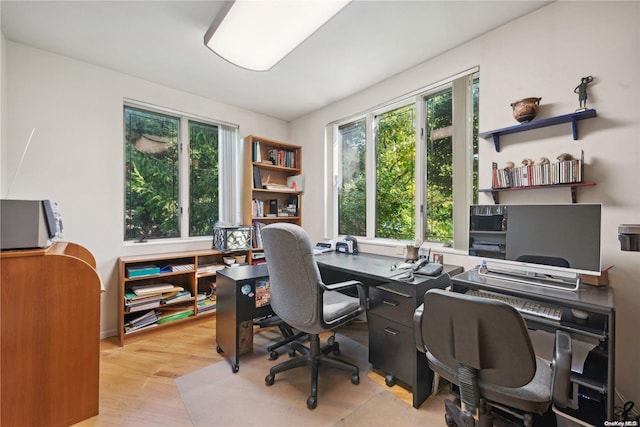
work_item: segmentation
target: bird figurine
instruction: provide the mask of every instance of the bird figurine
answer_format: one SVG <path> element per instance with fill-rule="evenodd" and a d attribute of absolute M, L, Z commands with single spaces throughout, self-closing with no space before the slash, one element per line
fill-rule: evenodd
<path fill-rule="evenodd" d="M 542 157 L 538 160 L 538 164 L 549 164 L 550 162 L 550 160 L 546 157 Z"/>
<path fill-rule="evenodd" d="M 503 169 L 511 169 L 515 167 L 515 164 L 513 162 L 509 161 L 505 163 L 504 162 Z"/>
<path fill-rule="evenodd" d="M 522 163 L 523 166 L 531 166 L 535 163 L 534 162 L 533 160 L 529 158 L 524 158 L 526 159 L 523 159 L 521 163 Z"/>

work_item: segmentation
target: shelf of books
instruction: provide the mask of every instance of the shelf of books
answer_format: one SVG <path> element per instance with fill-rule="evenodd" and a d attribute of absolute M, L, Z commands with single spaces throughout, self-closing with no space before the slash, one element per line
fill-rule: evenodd
<path fill-rule="evenodd" d="M 187 321 L 199 319 L 215 313 L 216 303 L 216 272 L 227 267 L 226 262 L 235 257 L 246 257 L 246 252 L 231 253 L 214 250 L 205 250 L 154 255 L 123 257 L 119 259 L 119 335 L 120 346 L 130 339 L 141 336 L 148 332 Z"/>
<path fill-rule="evenodd" d="M 519 167 L 498 168 L 496 163 L 492 164 L 492 189 L 480 189 L 479 192 L 490 192 L 496 204 L 500 203 L 498 193 L 502 191 L 528 190 L 550 188 L 570 187 L 571 191 L 571 196 L 573 204 L 577 202 L 576 188 L 583 186 L 592 186 L 596 184 L 591 181 L 584 181 L 583 177 L 584 173 L 583 154 L 581 158 L 555 162 L 553 163 L 549 162 L 527 165 Z"/>
<path fill-rule="evenodd" d="M 260 228 L 266 225 L 278 222 L 287 222 L 302 226 L 302 195 L 304 191 L 304 177 L 302 173 L 302 147 L 266 138 L 250 135 L 245 138 L 245 167 L 243 189 L 243 224 L 253 226 L 253 247 L 249 252 L 249 263 L 256 264 L 264 262 L 264 255 L 260 238 Z"/>

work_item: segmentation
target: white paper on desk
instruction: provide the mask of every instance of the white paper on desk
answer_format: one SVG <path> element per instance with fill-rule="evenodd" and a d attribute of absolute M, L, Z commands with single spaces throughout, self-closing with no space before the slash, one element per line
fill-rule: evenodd
<path fill-rule="evenodd" d="M 540 330 L 530 330 L 529 333 L 536 355 L 541 358 L 551 363 L 553 357 L 553 353 L 555 341 L 555 335 L 556 334 Z M 572 352 L 572 372 L 583 373 L 584 364 L 589 352 L 597 345 L 587 342 L 581 341 L 571 338 Z"/>

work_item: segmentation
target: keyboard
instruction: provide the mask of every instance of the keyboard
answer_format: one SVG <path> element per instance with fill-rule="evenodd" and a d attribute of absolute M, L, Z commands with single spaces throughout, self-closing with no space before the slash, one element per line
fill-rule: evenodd
<path fill-rule="evenodd" d="M 562 314 L 562 309 L 550 307 L 535 302 L 520 298 L 495 292 L 483 290 L 474 290 L 470 289 L 464 294 L 468 295 L 502 301 L 512 306 L 522 313 L 556 321 L 560 321 Z"/>

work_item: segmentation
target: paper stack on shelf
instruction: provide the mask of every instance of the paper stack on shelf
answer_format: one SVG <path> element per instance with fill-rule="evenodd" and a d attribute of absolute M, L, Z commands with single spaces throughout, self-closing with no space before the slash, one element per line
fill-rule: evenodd
<path fill-rule="evenodd" d="M 193 297 L 189 291 L 181 291 L 177 293 L 161 299 L 161 303 L 163 306 L 167 305 L 180 303 L 183 302 L 192 301 Z"/>
<path fill-rule="evenodd" d="M 125 312 L 136 312 L 150 309 L 159 307 L 162 299 L 162 296 L 158 294 L 154 295 L 146 296 L 137 296 L 135 293 L 129 292 L 125 294 Z"/>
<path fill-rule="evenodd" d="M 125 334 L 126 334 L 146 328 L 157 326 L 157 322 L 160 318 L 160 312 L 157 310 L 151 310 L 141 315 L 130 317 L 125 323 Z"/>
<path fill-rule="evenodd" d="M 179 292 L 185 290 L 181 287 L 177 286 L 170 283 L 155 283 L 153 284 L 139 285 L 131 287 L 131 291 L 138 296 L 145 296 L 162 294 L 172 292 Z"/>

